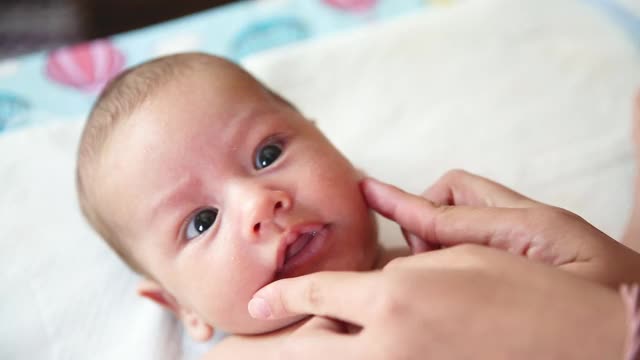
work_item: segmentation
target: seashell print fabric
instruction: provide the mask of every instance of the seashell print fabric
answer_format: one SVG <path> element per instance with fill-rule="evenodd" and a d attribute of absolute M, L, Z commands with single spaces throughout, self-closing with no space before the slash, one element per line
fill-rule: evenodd
<path fill-rule="evenodd" d="M 447 7 L 463 0 L 255 0 L 238 2 L 142 29 L 86 43 L 74 44 L 48 52 L 42 52 L 18 58 L 0 61 L 0 133 L 57 121 L 71 121 L 85 118 L 94 100 L 106 83 L 124 69 L 157 56 L 183 51 L 203 51 L 227 57 L 236 61 L 263 51 L 335 33 L 373 22 L 377 22 L 416 11 Z M 604 13 L 625 32 L 638 40 L 640 50 L 640 19 L 618 4 L 617 0 L 578 0 L 586 3 Z"/>
<path fill-rule="evenodd" d="M 50 80 L 63 86 L 68 86 L 83 91 L 91 93 L 97 93 L 104 87 L 109 80 L 115 76 L 124 68 L 125 62 L 125 55 L 108 40 L 102 39 L 91 42 L 65 47 L 55 50 L 48 55 L 46 66 L 46 75 Z"/>
<path fill-rule="evenodd" d="M 341 31 L 375 21 L 379 21 L 428 7 L 430 1 L 420 0 L 256 0 L 238 2 L 142 29 L 90 42 L 69 45 L 52 51 L 36 53 L 18 58 L 0 61 L 0 134 L 29 126 L 35 126 L 58 121 L 71 121 L 85 118 L 95 98 L 108 81 L 126 68 L 158 56 L 184 51 L 203 51 L 227 57 L 236 61 L 266 50 Z"/>

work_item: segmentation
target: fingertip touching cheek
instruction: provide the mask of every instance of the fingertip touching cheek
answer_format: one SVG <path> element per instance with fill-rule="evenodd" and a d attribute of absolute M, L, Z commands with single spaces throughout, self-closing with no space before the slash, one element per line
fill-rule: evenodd
<path fill-rule="evenodd" d="M 256 95 L 230 98 L 230 93 L 212 91 L 205 76 L 184 77 L 179 85 L 166 88 L 156 94 L 153 104 L 133 114 L 124 131 L 115 134 L 109 155 L 121 169 L 114 185 L 107 189 L 111 202 L 128 204 L 119 215 L 119 220 L 127 230 L 129 244 L 144 266 L 183 308 L 198 316 L 202 321 L 232 333 L 258 333 L 274 330 L 291 322 L 265 322 L 252 319 L 247 312 L 247 304 L 256 290 L 274 280 L 325 270 L 368 270 L 373 266 L 378 250 L 374 219 L 363 199 L 358 186 L 360 174 L 333 146 L 315 126 L 295 110 Z M 186 90 L 199 96 L 184 97 Z"/>

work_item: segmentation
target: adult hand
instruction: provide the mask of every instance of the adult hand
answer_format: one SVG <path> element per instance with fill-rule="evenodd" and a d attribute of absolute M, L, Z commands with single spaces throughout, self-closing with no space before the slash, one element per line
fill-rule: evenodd
<path fill-rule="evenodd" d="M 270 319 L 294 313 L 319 314 L 289 335 L 281 344 L 281 358 L 327 359 L 473 359 L 621 359 L 625 332 L 622 302 L 615 291 L 542 264 L 535 263 L 503 251 L 475 245 L 463 245 L 394 260 L 381 271 L 359 273 L 347 272 L 322 272 L 275 282 L 256 293 L 253 301 L 270 305 Z M 337 319 L 362 327 L 360 331 L 351 333 L 326 318 Z"/>
<path fill-rule="evenodd" d="M 529 208 L 544 205 L 493 181 L 470 173 L 463 170 L 456 169 L 448 172 L 420 195 L 428 200 L 435 206 L 441 207 L 454 206 L 514 208 Z M 369 202 L 374 204 L 381 203 L 387 207 L 387 203 L 402 198 L 397 195 L 398 191 L 392 191 L 390 197 L 384 191 L 380 196 L 380 191 L 376 191 L 377 183 L 371 180 L 364 180 L 363 185 L 363 191 Z M 444 245 L 436 239 L 424 239 L 417 235 L 407 231 L 403 227 L 403 233 L 408 244 L 415 253 L 438 249 Z M 404 206 L 401 202 L 396 206 Z"/>
<path fill-rule="evenodd" d="M 488 179 L 458 169 L 447 173 L 422 194 L 427 201 L 396 188 L 370 179 L 365 180 L 362 185 L 363 192 L 370 206 L 383 215 L 399 223 L 413 252 L 419 252 L 466 243 L 472 243 L 497 248 L 570 271 L 584 277 L 616 288 L 622 282 L 640 282 L 640 255 L 614 240 L 573 213 L 535 201 Z"/>
<path fill-rule="evenodd" d="M 269 319 L 302 313 L 319 315 L 361 326 L 362 330 L 356 334 L 347 334 L 333 322 L 317 317 L 294 332 L 284 348 L 288 355 L 324 358 L 335 355 L 344 358 L 471 358 L 616 358 L 622 349 L 623 330 L 620 300 L 614 291 L 577 278 L 574 273 L 612 286 L 624 281 L 636 280 L 625 269 L 638 269 L 638 255 L 621 246 L 574 214 L 536 202 L 490 181 L 462 172 L 454 172 L 446 176 L 424 194 L 435 203 L 372 180 L 363 181 L 363 192 L 372 208 L 395 221 L 421 241 L 445 249 L 394 260 L 381 271 L 365 273 L 319 273 L 272 283 L 256 293 L 249 309 L 255 310 L 266 305 Z M 540 264 L 489 247 L 505 250 L 545 264 Z M 560 272 L 547 264 L 565 268 L 571 272 Z M 609 265 L 623 265 L 610 273 Z M 472 242 L 486 247 L 472 245 L 452 246 Z M 331 349 L 340 349 L 340 353 L 331 353 Z"/>

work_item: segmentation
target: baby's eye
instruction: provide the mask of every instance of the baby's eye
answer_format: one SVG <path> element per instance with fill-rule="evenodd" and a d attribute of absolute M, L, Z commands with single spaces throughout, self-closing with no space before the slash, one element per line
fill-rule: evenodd
<path fill-rule="evenodd" d="M 272 143 L 260 148 L 255 157 L 255 162 L 254 167 L 258 170 L 265 168 L 269 166 L 278 159 L 282 152 L 282 146 L 276 143 Z"/>
<path fill-rule="evenodd" d="M 187 226 L 186 233 L 186 238 L 190 240 L 198 236 L 206 231 L 214 224 L 218 214 L 218 209 L 210 208 L 200 211 L 192 218 Z"/>

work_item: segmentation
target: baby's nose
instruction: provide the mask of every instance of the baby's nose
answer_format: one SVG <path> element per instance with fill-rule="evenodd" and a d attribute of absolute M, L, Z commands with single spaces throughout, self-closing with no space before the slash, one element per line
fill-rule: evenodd
<path fill-rule="evenodd" d="M 262 224 L 263 223 L 269 220 L 270 220 L 267 215 L 263 220 L 257 219 L 257 221 L 253 226 L 253 232 L 257 234 L 258 232 L 259 234 Z M 278 209 L 282 208 L 283 206 L 282 201 L 277 201 L 274 206 L 273 212 L 274 216 Z"/>
<path fill-rule="evenodd" d="M 250 221 L 247 225 L 249 231 L 252 238 L 259 238 L 265 231 L 265 227 L 277 225 L 274 221 L 277 215 L 290 209 L 291 205 L 291 199 L 287 192 L 277 190 L 265 190 L 257 193 L 250 207 L 249 206 L 250 212 L 249 217 Z"/>

